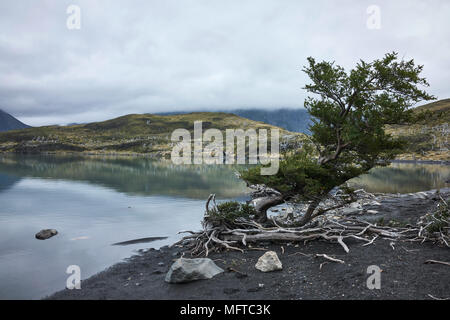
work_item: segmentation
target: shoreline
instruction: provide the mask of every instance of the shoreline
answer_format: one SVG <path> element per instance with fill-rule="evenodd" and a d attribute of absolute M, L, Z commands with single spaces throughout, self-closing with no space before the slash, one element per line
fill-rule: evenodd
<path fill-rule="evenodd" d="M 410 160 L 394 159 L 396 160 L 392 160 L 391 163 L 400 163 L 425 164 L 447 165 L 450 165 L 450 160 Z"/>
<path fill-rule="evenodd" d="M 25 156 L 30 155 L 39 156 L 37 155 L 48 156 L 68 155 L 89 156 L 94 156 L 129 157 L 136 157 L 153 158 L 154 160 L 167 161 L 171 161 L 157 152 L 151 153 L 125 152 L 106 152 L 84 151 L 80 152 L 74 151 L 51 151 L 47 152 L 25 153 L 20 153 L 14 152 L 4 151 L 0 152 L 0 156 L 3 155 L 23 155 Z M 400 163 L 423 164 L 450 165 L 450 160 L 440 160 L 418 159 L 414 160 L 408 159 L 396 159 L 389 161 L 392 163 Z"/>
<path fill-rule="evenodd" d="M 183 254 L 183 249 L 178 247 L 163 247 L 158 250 L 149 249 L 120 262 L 97 274 L 82 281 L 81 290 L 73 290 L 63 289 L 43 299 L 96 299 L 205 300 L 229 299 L 240 300 L 293 299 L 297 300 L 308 299 L 417 299 L 450 298 L 450 269 L 447 265 L 425 264 L 427 260 L 449 261 L 450 249 L 427 242 L 423 244 L 403 241 L 393 242 L 382 239 L 375 241 L 371 246 L 362 246 L 360 242 L 356 242 L 349 239 L 347 244 L 350 249 L 349 254 L 345 253 L 339 244 L 317 240 L 305 244 L 269 243 L 260 243 L 258 248 L 246 248 L 244 253 L 233 251 L 214 252 L 208 256 L 225 271 L 212 279 L 180 284 L 169 284 L 164 281 L 166 273 L 173 262 Z M 386 195 L 380 198 L 379 214 L 369 215 L 362 211 L 358 216 L 374 219 L 386 218 L 399 219 L 408 222 L 416 219 L 427 211 L 435 208 L 437 201 L 433 190 L 407 195 Z M 283 264 L 283 270 L 269 273 L 262 273 L 254 268 L 257 259 L 268 250 L 276 251 Z M 382 270 L 381 290 L 371 290 L 367 288 L 366 283 L 368 277 L 367 268 L 372 265 L 378 265 Z M 343 260 L 344 264 L 330 262 L 320 258 L 316 258 L 314 254 L 325 254 Z M 450 187 L 440 190 L 445 197 L 450 197 Z M 184 258 L 192 258 L 187 253 Z"/>

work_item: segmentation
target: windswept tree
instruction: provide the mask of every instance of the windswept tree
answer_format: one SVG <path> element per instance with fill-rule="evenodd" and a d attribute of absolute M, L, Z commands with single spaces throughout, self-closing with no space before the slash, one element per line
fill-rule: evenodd
<path fill-rule="evenodd" d="M 427 80 L 420 76 L 423 66 L 416 66 L 413 60 L 399 61 L 396 53 L 388 53 L 381 59 L 368 63 L 361 61 L 349 72 L 331 62 L 317 62 L 312 58 L 308 58 L 308 65 L 303 70 L 312 81 L 304 88 L 315 96 L 306 100 L 305 105 L 312 118 L 310 141 L 297 150 L 287 151 L 280 162 L 278 172 L 274 175 L 261 175 L 261 166 L 256 166 L 241 172 L 241 176 L 248 184 L 265 186 L 260 190 L 264 196 L 257 199 L 255 206 L 233 202 L 215 203 L 215 195 L 210 195 L 206 204 L 206 211 L 203 221 L 203 230 L 191 233 L 178 242 L 191 248 L 191 254 L 205 254 L 223 248 L 243 251 L 240 245 L 261 241 L 277 241 L 300 242 L 321 239 L 338 242 L 345 251 L 350 252 L 344 240 L 350 238 L 370 244 L 380 237 L 391 239 L 406 239 L 423 242 L 427 240 L 448 245 L 448 232 L 444 229 L 448 224 L 448 203 L 443 201 L 442 210 L 422 218 L 422 224 L 415 227 L 394 227 L 377 225 L 358 219 L 351 219 L 347 217 L 331 216 L 316 224 L 308 224 L 316 217 L 342 204 L 327 206 L 321 204 L 338 185 L 345 190 L 345 182 L 368 171 L 376 165 L 386 165 L 405 148 L 406 142 L 385 132 L 384 127 L 389 124 L 402 124 L 415 122 L 422 117 L 412 112 L 411 107 L 419 101 L 435 99 L 420 88 L 428 86 Z M 293 222 L 267 221 L 267 210 L 280 203 L 307 203 L 306 212 Z M 354 197 L 350 196 L 348 201 L 354 201 Z"/>
<path fill-rule="evenodd" d="M 267 209 L 285 202 L 309 201 L 308 208 L 297 225 L 302 226 L 325 211 L 317 207 L 334 187 L 341 185 L 350 179 L 367 172 L 376 165 L 385 165 L 404 149 L 405 142 L 386 133 L 384 127 L 389 124 L 402 124 L 414 122 L 415 117 L 410 108 L 419 101 L 436 99 L 421 88 L 429 86 L 425 78 L 420 76 L 423 69 L 422 65 L 415 65 L 414 60 L 399 61 L 396 53 L 388 53 L 381 59 L 368 63 L 361 60 L 356 67 L 348 72 L 333 62 L 317 62 L 312 58 L 308 58 L 308 65 L 302 70 L 309 76 L 311 83 L 305 86 L 306 90 L 315 95 L 305 100 L 305 106 L 312 118 L 310 142 L 300 150 L 285 154 L 276 175 L 268 176 L 260 175 L 260 167 L 255 167 L 241 172 L 241 176 L 248 184 L 262 184 L 277 191 L 277 194 L 261 199 L 256 204 L 256 216 L 261 223 L 267 220 Z"/>

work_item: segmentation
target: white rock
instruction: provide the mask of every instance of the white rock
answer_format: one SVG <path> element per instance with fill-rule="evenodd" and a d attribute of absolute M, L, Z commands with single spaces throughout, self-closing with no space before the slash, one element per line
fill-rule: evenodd
<path fill-rule="evenodd" d="M 416 194 L 419 199 L 423 199 L 424 200 L 428 198 L 426 193 L 424 192 L 419 192 Z"/>
<path fill-rule="evenodd" d="M 170 268 L 170 269 L 166 276 L 165 281 L 171 283 L 181 283 L 204 279 L 210 279 L 216 275 L 220 273 L 224 272 L 224 270 L 217 266 L 211 259 L 207 258 L 188 259 L 184 258 L 180 258 L 175 261 Z"/>
<path fill-rule="evenodd" d="M 263 272 L 269 272 L 278 270 L 282 270 L 282 264 L 277 255 L 276 252 L 272 251 L 268 251 L 263 255 L 259 258 L 255 266 L 256 268 L 257 269 Z"/>

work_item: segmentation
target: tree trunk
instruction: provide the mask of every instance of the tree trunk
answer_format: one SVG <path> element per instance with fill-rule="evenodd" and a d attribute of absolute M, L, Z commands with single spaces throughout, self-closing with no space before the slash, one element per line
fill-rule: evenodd
<path fill-rule="evenodd" d="M 281 196 L 275 196 L 271 197 L 261 198 L 255 203 L 256 216 L 258 222 L 265 223 L 267 220 L 267 210 L 270 208 L 283 203 L 284 201 L 283 197 Z"/>
<path fill-rule="evenodd" d="M 312 201 L 309 205 L 307 210 L 301 219 L 297 224 L 296 222 L 296 226 L 302 226 L 308 223 L 312 218 L 315 210 L 320 203 L 321 201 L 321 199 L 320 198 Z"/>

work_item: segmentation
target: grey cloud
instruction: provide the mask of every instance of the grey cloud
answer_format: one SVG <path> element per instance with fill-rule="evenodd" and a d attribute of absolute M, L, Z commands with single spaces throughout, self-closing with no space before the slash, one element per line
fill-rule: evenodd
<path fill-rule="evenodd" d="M 391 51 L 397 51 L 406 58 L 415 58 L 417 63 L 425 64 L 425 74 L 431 84 L 430 91 L 440 98 L 450 97 L 448 71 L 450 64 L 447 54 L 450 48 L 450 4 L 445 0 L 438 0 L 428 3 L 419 0 L 407 1 L 343 1 L 321 0 L 309 3 L 293 0 L 277 1 L 273 0 L 225 1 L 214 0 L 160 1 L 137 0 L 131 1 L 48 0 L 44 1 L 23 0 L 18 2 L 4 1 L 0 3 L 0 107 L 32 125 L 38 125 L 102 120 L 129 113 L 136 113 L 204 109 L 211 110 L 253 107 L 273 108 L 282 107 L 301 108 L 306 94 L 301 88 L 308 82 L 301 70 L 308 56 L 335 61 L 349 69 L 358 59 L 371 60 Z M 80 6 L 82 15 L 81 30 L 70 31 L 66 27 L 66 8 L 72 3 Z M 381 30 L 370 30 L 366 28 L 367 8 L 371 3 L 381 7 Z"/>

